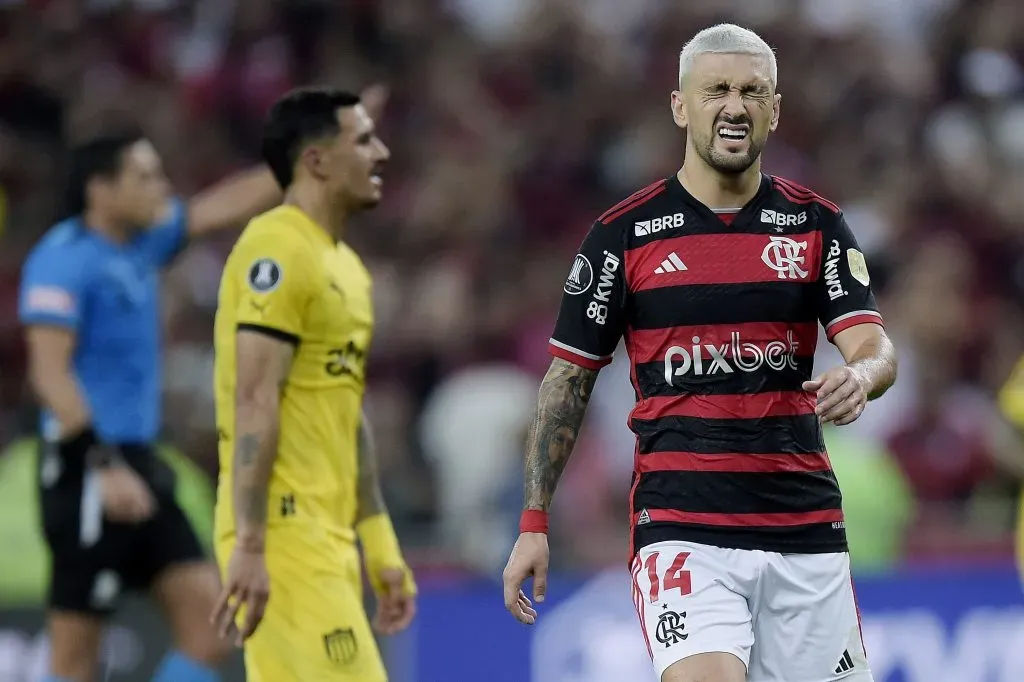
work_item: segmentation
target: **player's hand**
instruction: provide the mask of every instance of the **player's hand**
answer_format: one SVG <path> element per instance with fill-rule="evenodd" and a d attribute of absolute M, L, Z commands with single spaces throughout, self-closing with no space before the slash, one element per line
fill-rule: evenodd
<path fill-rule="evenodd" d="M 370 117 L 377 123 L 383 115 L 384 109 L 390 95 L 390 90 L 385 84 L 378 83 L 367 87 L 360 94 L 360 100 Z"/>
<path fill-rule="evenodd" d="M 812 380 L 803 383 L 803 390 L 815 392 L 817 397 L 816 414 L 822 423 L 833 423 L 840 426 L 852 423 L 862 414 L 867 402 L 867 389 L 865 380 L 856 370 L 844 365 L 832 369 Z"/>
<path fill-rule="evenodd" d="M 119 523 L 140 523 L 151 517 L 156 508 L 154 496 L 145 481 L 135 471 L 125 464 L 113 464 L 100 470 L 100 483 L 104 512 L 109 520 Z"/>
<path fill-rule="evenodd" d="M 520 533 L 503 574 L 504 599 L 506 607 L 519 622 L 530 625 L 536 621 L 537 613 L 522 587 L 528 577 L 533 577 L 533 600 L 539 603 L 543 602 L 545 597 L 549 559 L 549 549 L 546 533 Z"/>
<path fill-rule="evenodd" d="M 270 581 L 263 552 L 247 550 L 236 546 L 229 561 L 225 583 L 210 620 L 216 626 L 220 637 L 225 638 L 234 629 L 240 608 L 245 605 L 244 621 L 236 634 L 236 646 L 240 646 L 255 632 L 263 617 L 270 594 Z"/>
<path fill-rule="evenodd" d="M 385 635 L 392 635 L 402 631 L 410 625 L 416 613 L 416 606 L 415 595 L 407 592 L 404 588 L 406 577 L 406 569 L 398 568 L 389 568 L 380 570 L 379 576 L 384 592 L 377 595 L 377 609 L 373 623 L 374 630 Z"/>

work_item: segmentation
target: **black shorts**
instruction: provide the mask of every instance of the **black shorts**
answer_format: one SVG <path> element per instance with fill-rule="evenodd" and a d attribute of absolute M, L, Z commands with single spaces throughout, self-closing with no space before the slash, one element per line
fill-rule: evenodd
<path fill-rule="evenodd" d="M 103 615 L 115 610 L 123 591 L 146 589 L 165 568 L 173 565 L 207 560 L 189 520 L 174 499 L 174 472 L 159 459 L 151 446 L 125 445 L 120 448 L 125 459 L 149 484 L 157 503 L 157 512 L 142 524 L 112 523 L 103 517 L 101 492 L 94 472 L 87 471 L 81 454 L 66 455 L 59 445 L 43 443 L 39 459 L 39 481 L 44 533 L 51 552 L 51 576 L 48 605 L 54 609 Z"/>

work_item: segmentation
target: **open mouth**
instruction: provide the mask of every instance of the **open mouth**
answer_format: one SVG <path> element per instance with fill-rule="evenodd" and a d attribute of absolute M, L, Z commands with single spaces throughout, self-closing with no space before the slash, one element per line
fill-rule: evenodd
<path fill-rule="evenodd" d="M 749 135 L 750 131 L 748 126 L 744 124 L 737 125 L 733 124 L 719 124 L 717 131 L 717 135 L 722 139 L 729 142 L 739 142 L 745 140 Z"/>
<path fill-rule="evenodd" d="M 376 187 L 381 187 L 383 184 L 383 169 L 375 169 L 373 173 L 370 176 L 370 180 L 372 184 Z"/>

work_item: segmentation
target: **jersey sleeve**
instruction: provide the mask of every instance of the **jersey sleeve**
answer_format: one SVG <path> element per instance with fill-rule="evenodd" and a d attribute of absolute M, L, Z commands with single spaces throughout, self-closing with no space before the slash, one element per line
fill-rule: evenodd
<path fill-rule="evenodd" d="M 139 247 L 156 266 L 161 267 L 168 265 L 184 248 L 187 242 L 188 218 L 187 206 L 183 200 L 177 198 L 171 201 L 170 213 L 160 221 L 148 228 L 139 238 Z"/>
<path fill-rule="evenodd" d="M 564 286 L 562 299 L 554 332 L 549 343 L 549 350 L 552 355 L 590 369 L 599 369 L 609 363 L 625 328 L 625 310 L 626 288 L 623 261 L 623 238 L 621 230 L 614 225 L 606 225 L 599 222 L 593 225 L 574 259 Z"/>
<path fill-rule="evenodd" d="M 87 283 L 86 263 L 71 245 L 53 245 L 40 246 L 28 258 L 23 268 L 19 296 L 19 319 L 23 325 L 43 324 L 60 326 L 74 330 L 78 328 L 82 314 Z"/>
<path fill-rule="evenodd" d="M 304 315 L 314 290 L 311 255 L 301 242 L 282 236 L 280 230 L 243 235 L 231 256 L 224 276 L 234 278 L 232 289 L 238 293 L 233 302 L 235 306 L 234 315 L 238 328 L 256 330 L 292 343 L 298 343 L 302 336 Z"/>
<path fill-rule="evenodd" d="M 865 323 L 883 324 L 883 320 L 878 310 L 870 284 L 870 276 L 865 258 L 843 215 L 839 213 L 829 219 L 822 229 L 822 263 L 817 284 L 818 317 L 830 342 L 835 335 L 848 328 Z"/>

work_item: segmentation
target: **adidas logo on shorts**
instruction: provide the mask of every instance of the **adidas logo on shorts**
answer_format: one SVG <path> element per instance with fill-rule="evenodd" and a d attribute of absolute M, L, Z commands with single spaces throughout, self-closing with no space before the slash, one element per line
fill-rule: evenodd
<path fill-rule="evenodd" d="M 852 659 L 848 650 L 845 650 L 834 673 L 837 675 L 852 670 L 854 666 Z"/>

